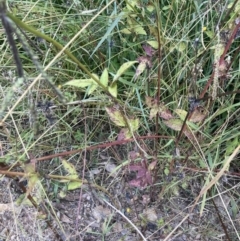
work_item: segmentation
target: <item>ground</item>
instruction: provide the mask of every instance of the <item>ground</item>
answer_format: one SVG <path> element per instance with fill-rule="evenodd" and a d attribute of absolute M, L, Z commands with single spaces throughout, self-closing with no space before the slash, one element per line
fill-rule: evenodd
<path fill-rule="evenodd" d="M 165 180 L 160 180 L 151 186 L 143 188 L 133 187 L 129 184 L 136 174 L 124 168 L 112 173 L 117 166 L 115 159 L 98 154 L 99 163 L 93 167 L 89 166 L 84 172 L 86 183 L 81 188 L 70 191 L 66 191 L 63 184 L 59 185 L 49 180 L 41 180 L 41 184 L 36 184 L 31 194 L 35 199 L 43 185 L 46 194 L 41 200 L 37 209 L 27 200 L 19 187 L 19 183 L 26 185 L 26 181 L 1 176 L 0 185 L 0 201 L 1 205 L 0 224 L 0 240 L 50 240 L 67 240 L 71 241 L 80 240 L 105 240 L 109 241 L 122 240 L 144 240 L 139 233 L 147 240 L 155 241 L 160 240 L 185 241 L 208 240 L 227 240 L 219 220 L 216 210 L 211 202 L 207 202 L 201 218 L 199 212 L 200 206 L 198 204 L 186 220 L 185 216 L 190 213 L 191 206 L 200 191 L 200 180 L 199 175 L 194 178 L 194 172 L 183 173 L 184 169 L 179 169 Z M 228 217 L 219 197 L 215 196 L 214 200 L 222 216 L 222 220 L 226 223 Z M 225 205 L 229 207 L 231 197 L 227 194 L 223 194 Z M 49 162 L 39 164 L 43 171 L 49 169 Z M 80 176 L 84 167 L 75 162 Z M 235 222 L 235 226 L 239 225 L 238 213 Z M 165 238 L 176 228 L 176 229 L 169 239 Z M 222 181 L 222 192 L 227 184 Z M 103 190 L 98 188 L 103 186 Z"/>

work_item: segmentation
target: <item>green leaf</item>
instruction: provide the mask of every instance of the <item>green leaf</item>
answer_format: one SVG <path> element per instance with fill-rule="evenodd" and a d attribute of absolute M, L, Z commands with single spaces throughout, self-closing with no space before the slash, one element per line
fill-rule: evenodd
<path fill-rule="evenodd" d="M 137 130 L 138 130 L 139 126 L 139 119 L 137 118 L 135 119 L 131 119 L 129 120 L 129 124 L 133 132 Z"/>
<path fill-rule="evenodd" d="M 211 30 L 207 30 L 203 32 L 211 39 L 213 39 L 214 36 L 214 32 L 210 31 Z"/>
<path fill-rule="evenodd" d="M 133 11 L 134 11 L 134 7 L 138 6 L 136 5 L 139 4 L 138 0 L 128 0 L 127 3 L 126 7 L 127 7 L 128 10 Z"/>
<path fill-rule="evenodd" d="M 66 189 L 65 190 L 61 190 L 58 194 L 59 197 L 61 198 L 65 198 L 67 194 Z"/>
<path fill-rule="evenodd" d="M 110 118 L 117 126 L 121 127 L 125 127 L 126 125 L 124 118 L 120 111 L 116 106 L 112 106 L 114 107 L 109 108 L 111 107 L 106 107 L 106 110 Z"/>
<path fill-rule="evenodd" d="M 107 71 L 106 67 L 102 73 L 101 78 L 100 76 L 100 81 L 106 88 L 108 85 L 108 69 Z"/>
<path fill-rule="evenodd" d="M 197 108 L 192 112 L 191 117 L 188 121 L 196 123 L 202 121 L 206 116 L 206 111 L 203 109 Z M 184 121 L 188 113 L 187 111 L 180 109 L 176 109 L 175 111 L 178 115 L 180 118 L 180 119 Z M 192 128 L 192 125 L 191 126 Z"/>
<path fill-rule="evenodd" d="M 179 52 L 183 52 L 186 48 L 187 46 L 185 42 L 180 42 L 176 47 L 176 48 Z"/>
<path fill-rule="evenodd" d="M 74 190 L 80 188 L 82 185 L 82 183 L 79 179 L 79 182 L 75 181 L 70 182 L 67 187 L 68 190 Z"/>
<path fill-rule="evenodd" d="M 131 132 L 128 128 L 122 128 L 118 135 L 117 140 L 120 141 L 124 140 L 129 139 L 132 137 L 132 133 L 138 129 L 139 127 L 139 119 L 137 118 L 135 119 L 129 119 L 128 122 L 131 128 Z"/>
<path fill-rule="evenodd" d="M 84 88 L 89 86 L 93 84 L 94 82 L 94 80 L 92 79 L 75 79 L 71 80 L 65 83 L 64 85 L 67 85 L 77 87 Z"/>
<path fill-rule="evenodd" d="M 32 174 L 28 180 L 28 182 L 25 195 L 28 196 L 31 192 L 39 180 L 39 178 L 37 174 L 34 174 L 33 176 Z"/>
<path fill-rule="evenodd" d="M 91 94 L 97 89 L 98 85 L 96 85 L 95 83 L 91 85 L 87 91 L 87 94 L 90 95 Z"/>
<path fill-rule="evenodd" d="M 79 177 L 77 175 L 77 172 L 75 168 L 72 164 L 67 161 L 63 159 L 62 162 L 64 168 L 68 174 L 75 176 L 76 174 L 77 177 L 75 178 Z"/>
<path fill-rule="evenodd" d="M 118 70 L 116 74 L 113 79 L 113 83 L 118 80 L 118 79 L 121 75 L 125 73 L 126 70 L 136 63 L 138 63 L 138 61 L 131 61 L 127 62 L 121 65 L 121 66 Z"/>
<path fill-rule="evenodd" d="M 236 137 L 230 141 L 226 142 L 227 147 L 226 149 L 225 156 L 230 156 L 236 148 L 240 143 L 239 139 L 237 138 L 239 137 Z"/>
<path fill-rule="evenodd" d="M 180 119 L 170 119 L 168 120 L 163 120 L 163 123 L 167 125 L 170 128 L 176 131 L 180 131 L 182 127 L 183 123 L 184 122 Z M 194 137 L 191 131 L 187 125 L 186 125 L 184 130 L 183 133 L 183 134 L 189 138 L 189 139 L 194 140 Z"/>
<path fill-rule="evenodd" d="M 183 121 L 179 119 L 169 119 L 171 120 L 163 121 L 164 123 L 165 124 L 170 128 L 176 131 L 180 131 L 182 127 Z"/>
<path fill-rule="evenodd" d="M 90 59 L 93 55 L 99 48 L 103 43 L 111 34 L 111 33 L 115 27 L 116 27 L 123 16 L 124 14 L 124 12 L 121 12 L 111 24 L 108 28 L 107 31 L 101 39 L 97 46 L 95 48 L 90 56 Z M 111 16 L 110 18 L 113 18 L 113 12 Z"/>
<path fill-rule="evenodd" d="M 87 91 L 88 96 L 89 95 L 93 93 L 98 87 L 97 83 L 94 81 Z M 93 74 L 98 80 L 99 78 L 96 74 Z"/>
<path fill-rule="evenodd" d="M 139 76 L 141 74 L 142 74 L 145 69 L 146 69 L 147 65 L 147 60 L 143 60 L 142 63 L 141 61 L 137 67 L 136 72 L 134 76 L 135 81 Z"/>
<path fill-rule="evenodd" d="M 155 49 L 158 49 L 158 42 L 156 41 L 147 41 L 148 44 Z"/>
<path fill-rule="evenodd" d="M 168 176 L 170 172 L 169 169 L 170 168 L 165 168 L 164 171 L 165 175 Z"/>
<path fill-rule="evenodd" d="M 188 112 L 184 110 L 180 109 L 173 110 L 175 111 L 175 112 L 179 117 L 182 121 L 184 121 L 186 117 Z"/>
<path fill-rule="evenodd" d="M 117 97 L 117 82 L 115 82 L 111 84 L 108 88 L 108 90 L 112 96 Z"/>
<path fill-rule="evenodd" d="M 148 4 L 147 7 L 146 7 L 149 12 L 153 12 L 155 9 L 154 5 Z"/>
<path fill-rule="evenodd" d="M 136 34 L 147 35 L 147 34 L 143 27 L 139 25 L 136 26 L 135 27 L 134 25 L 133 30 Z"/>
<path fill-rule="evenodd" d="M 163 11 L 167 10 L 172 6 L 168 5 L 166 7 L 165 5 L 162 9 Z"/>
<path fill-rule="evenodd" d="M 68 177 L 78 179 L 78 175 L 76 170 L 74 166 L 70 163 L 63 159 L 62 162 L 64 168 L 69 175 L 68 176 Z M 69 190 L 73 190 L 78 188 L 81 187 L 82 183 L 80 179 L 79 181 L 69 181 L 69 183 L 67 185 L 67 189 Z"/>
<path fill-rule="evenodd" d="M 121 30 L 121 33 L 126 34 L 131 34 L 131 31 L 129 29 L 125 28 Z"/>
<path fill-rule="evenodd" d="M 73 86 L 81 88 L 89 87 L 87 91 L 88 96 L 89 95 L 93 93 L 98 87 L 97 83 L 91 78 L 92 79 L 76 79 L 69 81 L 63 85 L 66 85 Z M 98 79 L 99 79 L 98 75 L 94 74 L 92 75 L 94 76 Z M 107 74 L 103 72 L 103 77 Z M 105 80 L 101 80 L 106 82 L 106 78 Z"/>

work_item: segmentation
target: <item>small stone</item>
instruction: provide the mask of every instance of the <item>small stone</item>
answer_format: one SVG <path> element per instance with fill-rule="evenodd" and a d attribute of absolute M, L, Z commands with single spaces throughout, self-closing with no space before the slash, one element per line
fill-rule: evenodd
<path fill-rule="evenodd" d="M 157 221 L 158 218 L 156 212 L 153 208 L 149 208 L 145 210 L 143 214 L 144 216 L 148 221 L 153 222 Z"/>

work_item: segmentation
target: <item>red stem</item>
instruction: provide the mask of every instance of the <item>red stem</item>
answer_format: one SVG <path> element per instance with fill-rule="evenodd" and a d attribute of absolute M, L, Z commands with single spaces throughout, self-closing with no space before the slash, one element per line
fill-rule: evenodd
<path fill-rule="evenodd" d="M 112 146 L 119 145 L 130 142 L 135 141 L 132 137 L 131 139 L 126 140 L 116 141 L 100 144 L 84 148 L 76 149 L 77 150 L 67 151 L 50 155 L 37 158 L 34 159 L 35 162 L 39 161 L 43 161 L 51 159 L 62 156 L 66 156 L 78 153 L 84 150 L 84 151 L 88 151 L 100 148 L 104 148 Z M 136 139 L 140 140 L 145 139 L 152 139 L 159 138 L 170 139 L 174 139 L 174 137 L 168 136 L 160 136 L 154 135 L 156 136 L 145 136 L 137 137 Z"/>

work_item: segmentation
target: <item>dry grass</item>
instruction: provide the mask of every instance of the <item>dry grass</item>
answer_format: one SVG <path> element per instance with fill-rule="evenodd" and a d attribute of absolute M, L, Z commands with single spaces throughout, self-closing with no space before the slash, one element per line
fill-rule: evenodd
<path fill-rule="evenodd" d="M 0 97 L 1 101 L 0 116 L 0 175 L 0 240 L 132 240 L 189 240 L 239 240 L 239 151 L 240 147 L 239 114 L 239 1 L 210 1 L 201 3 L 194 1 L 136 1 L 118 3 L 114 1 L 70 1 L 63 3 L 59 1 L 16 1 L 6 7 L 0 5 L 2 23 L 1 32 L 1 62 Z"/>

